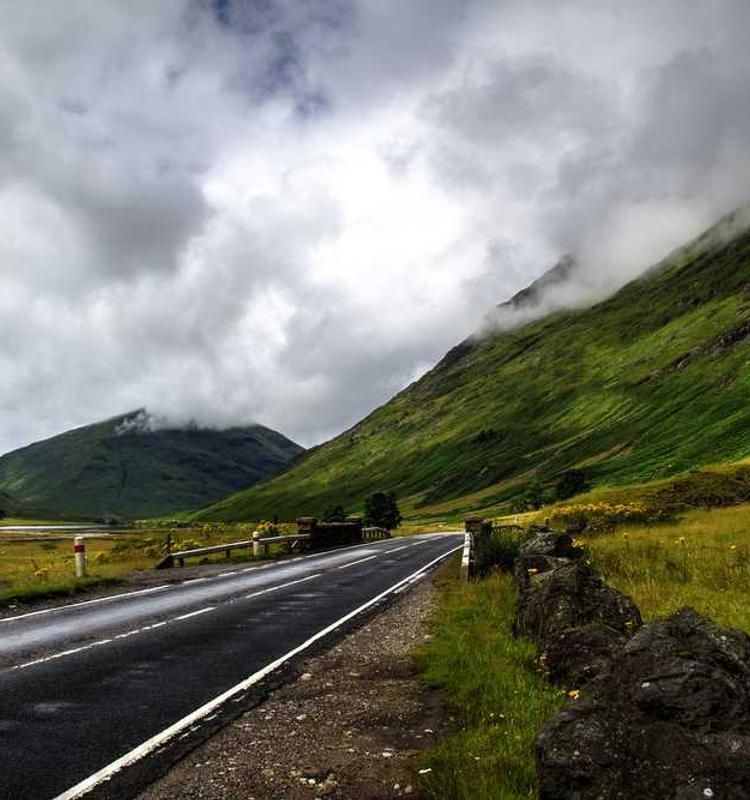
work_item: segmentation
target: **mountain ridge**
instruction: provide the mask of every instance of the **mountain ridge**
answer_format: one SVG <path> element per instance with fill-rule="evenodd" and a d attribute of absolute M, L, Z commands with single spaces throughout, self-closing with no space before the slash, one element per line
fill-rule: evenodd
<path fill-rule="evenodd" d="M 581 310 L 558 311 L 516 328 L 477 337 L 459 358 L 443 358 L 432 370 L 344 433 L 309 452 L 281 474 L 200 511 L 200 519 L 235 519 L 319 513 L 332 502 L 356 511 L 369 491 L 394 489 L 410 508 L 437 516 L 449 509 L 501 508 L 531 480 L 551 481 L 567 469 L 584 467 L 594 485 L 632 483 L 676 475 L 708 463 L 741 459 L 750 454 L 750 366 L 743 346 L 750 317 L 750 232 L 741 226 L 727 237 L 724 220 L 605 300 Z"/>
<path fill-rule="evenodd" d="M 0 487 L 25 505 L 50 509 L 59 514 L 90 517 L 124 516 L 129 517 L 159 516 L 189 507 L 197 508 L 277 472 L 304 449 L 277 432 L 259 425 L 229 428 L 219 431 L 195 426 L 171 427 L 150 417 L 143 408 L 93 424 L 81 426 L 15 450 L 0 457 Z"/>

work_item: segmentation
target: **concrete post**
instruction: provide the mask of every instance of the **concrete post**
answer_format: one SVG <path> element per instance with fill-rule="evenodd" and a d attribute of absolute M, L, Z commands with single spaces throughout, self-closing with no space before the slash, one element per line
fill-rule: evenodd
<path fill-rule="evenodd" d="M 481 530 L 483 521 L 484 521 L 482 517 L 476 516 L 470 516 L 465 519 L 465 531 L 468 533 L 479 533 Z"/>
<path fill-rule="evenodd" d="M 74 539 L 75 572 L 76 578 L 86 577 L 86 558 L 85 539 L 81 536 L 76 536 Z"/>
<path fill-rule="evenodd" d="M 260 538 L 260 534 L 258 531 L 254 531 L 252 535 L 253 543 L 253 557 L 260 557 L 261 551 L 262 546 L 259 540 Z"/>

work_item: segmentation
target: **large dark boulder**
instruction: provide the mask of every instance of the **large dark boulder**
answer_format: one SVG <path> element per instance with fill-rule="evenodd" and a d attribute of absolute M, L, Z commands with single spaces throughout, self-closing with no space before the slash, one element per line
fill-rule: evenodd
<path fill-rule="evenodd" d="M 600 622 L 595 622 L 580 627 L 568 629 L 558 633 L 550 634 L 544 642 L 537 660 L 545 671 L 550 682 L 572 689 L 579 688 L 605 670 L 614 656 L 629 640 L 626 634 Z"/>
<path fill-rule="evenodd" d="M 529 575 L 526 586 L 521 589 L 514 624 L 514 635 L 523 635 L 542 643 L 552 634 L 594 623 L 601 623 L 628 636 L 641 625 L 641 617 L 638 609 L 629 597 L 606 585 L 589 564 L 581 560 L 564 562 L 552 570 Z"/>
<path fill-rule="evenodd" d="M 747 800 L 750 796 L 750 637 L 739 631 L 720 628 L 691 609 L 683 609 L 665 620 L 642 627 L 621 649 L 595 679 L 584 685 L 579 698 L 556 715 L 544 728 L 537 742 L 541 800 L 621 800 L 636 798 L 643 800 Z"/>

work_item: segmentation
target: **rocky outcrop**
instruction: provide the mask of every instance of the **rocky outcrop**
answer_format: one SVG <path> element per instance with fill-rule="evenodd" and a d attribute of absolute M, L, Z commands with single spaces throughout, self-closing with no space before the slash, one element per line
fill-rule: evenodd
<path fill-rule="evenodd" d="M 628 635 L 601 622 L 593 622 L 580 627 L 570 628 L 549 636 L 544 640 L 538 660 L 545 670 L 549 680 L 568 689 L 578 689 L 606 669 L 614 656 L 628 642 Z"/>
<path fill-rule="evenodd" d="M 595 623 L 599 623 L 627 635 L 635 631 L 641 624 L 640 612 L 630 598 L 605 584 L 588 563 L 579 560 L 568 562 L 548 571 L 532 575 L 519 601 L 514 627 L 515 635 L 524 635 L 543 644 L 549 636 Z"/>
<path fill-rule="evenodd" d="M 547 723 L 536 742 L 541 800 L 719 800 L 747 800 L 750 796 L 750 637 L 739 631 L 721 628 L 687 607 L 664 620 L 643 626 L 639 610 L 630 598 L 605 584 L 585 559 L 584 552 L 569 535 L 545 529 L 535 529 L 521 546 L 514 576 L 519 594 L 514 633 L 530 637 L 540 645 L 539 661 L 552 682 L 563 685 L 576 698 Z"/>
<path fill-rule="evenodd" d="M 586 683 L 578 698 L 555 716 L 543 730 L 537 742 L 541 800 L 609 800 L 633 798 L 660 800 L 704 800 L 708 798 L 740 800 L 750 797 L 750 637 L 741 632 L 720 627 L 686 607 L 665 620 L 644 626 L 613 655 L 594 680 Z"/>
<path fill-rule="evenodd" d="M 523 635 L 539 643 L 551 674 L 566 684 L 568 671 L 563 665 L 577 658 L 579 662 L 573 671 L 577 673 L 586 668 L 584 653 L 590 653 L 595 662 L 627 639 L 641 624 L 640 612 L 630 598 L 605 584 L 593 569 L 583 558 L 584 550 L 576 545 L 570 535 L 543 528 L 534 530 L 521 546 L 515 572 L 515 580 L 519 595 L 514 624 L 514 635 Z M 590 675 L 599 668 L 592 663 Z"/>

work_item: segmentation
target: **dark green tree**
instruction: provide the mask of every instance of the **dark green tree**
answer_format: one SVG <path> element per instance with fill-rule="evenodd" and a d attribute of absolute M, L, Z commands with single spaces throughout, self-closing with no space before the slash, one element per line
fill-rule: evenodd
<path fill-rule="evenodd" d="M 523 496 L 523 500 L 527 508 L 538 510 L 544 505 L 544 490 L 542 484 L 537 479 L 527 486 Z"/>
<path fill-rule="evenodd" d="M 558 479 L 555 485 L 555 496 L 557 500 L 565 500 L 583 491 L 586 487 L 586 477 L 584 471 L 577 469 L 572 469 L 563 473 Z"/>
<path fill-rule="evenodd" d="M 323 514 L 322 521 L 327 522 L 343 522 L 346 518 L 346 513 L 344 509 L 341 505 L 328 505 Z"/>
<path fill-rule="evenodd" d="M 384 528 L 390 531 L 396 528 L 400 525 L 402 518 L 394 492 L 376 492 L 365 499 L 365 524 Z"/>

